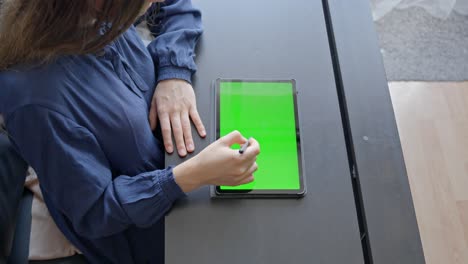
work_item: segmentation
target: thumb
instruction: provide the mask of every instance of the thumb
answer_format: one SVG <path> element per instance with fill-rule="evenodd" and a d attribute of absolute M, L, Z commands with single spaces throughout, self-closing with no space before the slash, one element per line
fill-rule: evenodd
<path fill-rule="evenodd" d="M 221 143 L 225 144 L 226 146 L 230 146 L 234 144 L 243 144 L 248 141 L 247 140 L 247 139 L 243 137 L 239 131 L 236 130 L 226 135 L 220 139 Z"/>

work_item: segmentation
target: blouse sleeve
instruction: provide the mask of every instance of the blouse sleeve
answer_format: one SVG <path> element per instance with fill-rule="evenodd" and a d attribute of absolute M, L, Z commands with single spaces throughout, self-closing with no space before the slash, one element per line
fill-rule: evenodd
<path fill-rule="evenodd" d="M 23 157 L 37 172 L 43 194 L 71 223 L 77 233 L 90 239 L 108 236 L 123 231 L 130 225 L 145 227 L 150 226 L 163 217 L 170 208 L 175 200 L 185 195 L 175 181 L 170 167 L 166 169 L 147 172 L 137 175 L 121 175 L 113 178 L 108 161 L 95 136 L 87 129 L 77 124 L 70 119 L 52 110 L 36 106 L 25 106 L 16 111 L 8 117 L 6 125 L 15 147 Z"/>
<path fill-rule="evenodd" d="M 197 69 L 194 61 L 196 44 L 202 32 L 201 13 L 198 9 L 194 8 L 190 0 L 167 0 L 160 4 L 153 4 L 149 11 L 149 14 L 155 12 L 155 9 L 159 9 L 155 16 L 147 15 L 148 24 L 152 33 L 156 38 L 149 44 L 148 49 L 158 69 L 158 81 L 169 79 L 182 79 L 191 82 L 191 76 Z"/>

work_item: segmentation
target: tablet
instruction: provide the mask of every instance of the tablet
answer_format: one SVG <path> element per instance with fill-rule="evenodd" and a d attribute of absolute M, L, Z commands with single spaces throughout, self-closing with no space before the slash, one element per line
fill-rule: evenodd
<path fill-rule="evenodd" d="M 258 169 L 254 174 L 254 182 L 238 186 L 215 186 L 212 190 L 212 195 L 218 197 L 228 197 L 232 198 L 247 197 L 301 197 L 305 195 L 306 191 L 303 172 L 303 162 L 301 148 L 301 137 L 298 114 L 296 84 L 294 80 L 256 80 L 218 79 L 215 83 L 215 134 L 217 139 L 235 130 L 240 131 L 245 138 L 254 137 L 260 144 L 261 152 L 257 159 Z M 241 146 L 232 146 L 235 150 Z"/>

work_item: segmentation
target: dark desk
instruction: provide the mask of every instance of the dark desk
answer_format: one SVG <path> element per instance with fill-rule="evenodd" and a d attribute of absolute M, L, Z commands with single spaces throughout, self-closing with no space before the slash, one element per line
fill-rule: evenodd
<path fill-rule="evenodd" d="M 233 263 L 420 263 L 424 261 L 394 118 L 382 64 L 370 15 L 369 5 L 366 0 L 341 1 L 337 0 L 301 0 L 287 1 L 257 0 L 253 1 L 193 0 L 202 9 L 205 31 L 199 46 L 197 61 L 199 68 L 194 81 L 200 114 L 211 135 L 206 140 L 196 139 L 197 150 L 203 149 L 213 138 L 214 127 L 211 82 L 217 78 L 296 79 L 302 131 L 308 194 L 301 200 L 211 200 L 208 187 L 189 194 L 188 198 L 177 203 L 166 219 L 166 263 Z M 166 156 L 166 165 L 175 165 L 183 161 L 177 155 Z"/>

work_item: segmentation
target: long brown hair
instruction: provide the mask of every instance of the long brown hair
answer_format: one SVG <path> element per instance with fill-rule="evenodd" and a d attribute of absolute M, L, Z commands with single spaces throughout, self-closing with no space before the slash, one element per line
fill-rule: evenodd
<path fill-rule="evenodd" d="M 96 10 L 96 0 L 0 0 L 0 71 L 18 64 L 37 62 L 42 63 L 62 55 L 96 53 L 130 27 L 137 17 L 145 4 L 145 0 L 102 0 L 103 5 L 100 10 Z"/>

